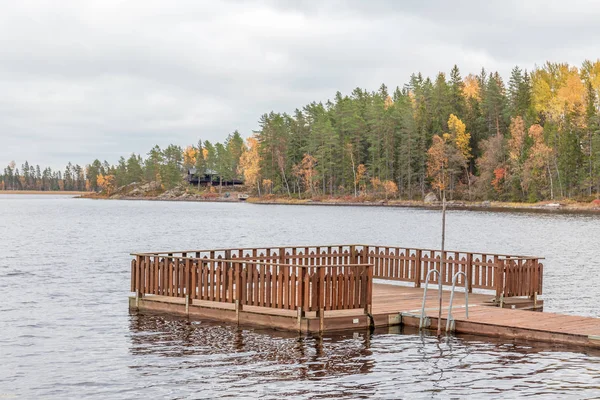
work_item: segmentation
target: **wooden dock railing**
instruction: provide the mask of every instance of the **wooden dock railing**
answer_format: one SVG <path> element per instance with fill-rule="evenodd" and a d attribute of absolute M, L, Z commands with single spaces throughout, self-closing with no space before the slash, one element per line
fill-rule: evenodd
<path fill-rule="evenodd" d="M 207 252 L 193 252 L 154 254 L 135 254 L 131 264 L 131 290 L 140 295 L 149 294 L 226 303 L 235 303 L 237 307 L 249 306 L 266 307 L 288 310 L 296 310 L 302 314 L 308 311 L 315 311 L 322 316 L 323 312 L 330 310 L 363 309 L 366 314 L 370 312 L 372 301 L 372 291 L 373 267 L 369 264 L 345 263 L 324 264 L 309 262 L 300 265 L 288 263 L 280 263 L 271 258 L 257 257 L 253 259 L 233 254 L 227 259 L 224 253 L 211 251 Z"/>
<path fill-rule="evenodd" d="M 464 272 L 466 276 L 469 290 L 478 289 L 494 291 L 497 298 L 520 296 L 537 296 L 542 294 L 543 264 L 539 261 L 543 258 L 522 256 L 452 251 L 444 251 L 444 264 L 442 269 L 442 252 L 438 250 L 424 249 L 416 249 L 380 246 L 364 246 L 359 252 L 358 262 L 374 263 L 374 278 L 410 282 L 416 287 L 420 287 L 430 270 L 435 269 L 441 272 L 442 285 L 451 286 L 453 276 L 458 272 Z M 457 285 L 464 285 L 465 278 L 461 274 L 458 278 Z M 430 283 L 439 283 L 437 274 L 432 275 Z"/>
<path fill-rule="evenodd" d="M 205 260 L 223 263 L 227 259 L 231 265 L 236 262 L 245 262 L 240 271 L 254 271 L 247 265 L 254 265 L 259 272 L 264 265 L 265 273 L 257 272 L 260 279 L 271 279 L 271 283 L 278 286 L 280 277 L 286 282 L 281 284 L 282 290 L 287 287 L 290 295 L 282 294 L 282 299 L 287 299 L 286 305 L 305 305 L 307 297 L 300 299 L 292 294 L 292 286 L 297 290 L 300 283 L 305 281 L 300 276 L 305 273 L 298 268 L 308 269 L 310 278 L 319 271 L 316 267 L 324 267 L 322 286 L 331 298 L 329 285 L 333 285 L 340 275 L 345 276 L 352 266 L 366 268 L 372 264 L 372 278 L 408 282 L 419 288 L 424 281 L 427 274 L 431 269 L 441 270 L 442 285 L 451 286 L 454 274 L 460 271 L 466 274 L 469 291 L 476 289 L 493 291 L 499 300 L 503 297 L 524 296 L 534 297 L 542 294 L 543 269 L 542 258 L 513 255 L 451 251 L 444 251 L 444 267 L 441 268 L 442 254 L 439 250 L 363 245 L 332 245 L 330 246 L 312 246 L 199 250 L 163 253 L 148 253 L 135 255 L 140 258 L 151 257 L 179 259 L 178 263 L 185 263 L 189 260 Z M 341 309 L 352 302 L 342 296 L 341 305 L 331 299 L 328 308 L 333 309 Z M 365 273 L 357 271 L 348 272 L 355 285 L 356 277 Z M 273 293 L 270 291 L 270 304 L 280 307 L 277 296 L 273 302 Z M 260 286 L 262 282 L 252 280 L 252 297 L 256 288 L 255 283 Z M 260 304 L 267 295 L 265 287 L 265 293 L 259 291 Z M 460 276 L 457 284 L 464 285 L 464 277 Z M 295 279 L 296 286 L 291 285 L 286 279 Z M 431 283 L 438 283 L 435 273 Z M 246 279 L 255 279 L 254 275 L 247 275 Z M 304 307 L 305 311 L 313 308 L 309 301 L 309 308 Z M 293 303 L 289 296 L 293 296 L 297 303 Z M 345 281 L 340 286 L 347 285 Z M 263 303 L 267 304 L 267 297 Z"/>

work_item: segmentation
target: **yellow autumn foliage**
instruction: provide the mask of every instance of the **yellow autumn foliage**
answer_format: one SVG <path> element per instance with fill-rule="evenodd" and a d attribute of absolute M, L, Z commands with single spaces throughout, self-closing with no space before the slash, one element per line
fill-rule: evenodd
<path fill-rule="evenodd" d="M 480 99 L 480 87 L 478 79 L 472 74 L 468 74 L 463 80 L 463 85 L 462 92 L 466 99 L 475 98 L 478 102 Z"/>
<path fill-rule="evenodd" d="M 455 143 L 457 148 L 461 153 L 467 160 L 471 158 L 471 150 L 470 143 L 471 135 L 466 132 L 466 125 L 457 117 L 453 114 L 451 114 L 448 121 L 448 125 L 451 137 Z"/>
<path fill-rule="evenodd" d="M 97 177 L 97 183 L 100 188 L 109 196 L 115 188 L 116 182 L 115 176 L 110 174 L 98 174 Z"/>
<path fill-rule="evenodd" d="M 245 183 L 251 187 L 257 187 L 260 193 L 259 183 L 261 158 L 258 149 L 258 140 L 254 136 L 247 139 L 245 148 L 241 155 L 238 168 L 238 172 L 244 176 Z M 205 160 L 208 153 L 206 149 L 202 149 Z"/>
<path fill-rule="evenodd" d="M 183 155 L 183 161 L 185 166 L 190 167 L 195 165 L 197 159 L 198 151 L 195 147 L 191 146 L 187 146 L 184 150 Z"/>

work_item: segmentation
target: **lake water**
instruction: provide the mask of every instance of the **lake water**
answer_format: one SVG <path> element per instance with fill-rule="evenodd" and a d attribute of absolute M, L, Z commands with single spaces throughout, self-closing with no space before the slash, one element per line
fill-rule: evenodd
<path fill-rule="evenodd" d="M 335 207 L 136 201 L 96 201 L 57 196 L 0 196 L 0 398 L 101 399 L 138 398 L 458 398 L 470 396 L 478 398 L 583 398 L 600 397 L 600 351 L 460 335 L 442 339 L 396 328 L 369 334 L 363 331 L 338 335 L 308 336 L 176 318 L 130 314 L 128 310 L 130 252 L 200 248 L 358 243 L 439 248 L 440 215 L 438 211 L 396 208 Z M 599 216 L 450 211 L 447 218 L 447 249 L 545 256 L 544 287 L 545 311 L 599 317 L 600 313 Z"/>

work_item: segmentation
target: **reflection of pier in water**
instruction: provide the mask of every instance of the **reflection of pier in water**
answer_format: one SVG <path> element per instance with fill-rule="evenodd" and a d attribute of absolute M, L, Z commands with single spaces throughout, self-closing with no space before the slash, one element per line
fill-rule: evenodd
<path fill-rule="evenodd" d="M 303 332 L 319 332 L 396 325 L 419 326 L 423 293 L 422 285 L 428 281 L 441 287 L 442 324 L 457 332 L 600 347 L 600 319 L 519 310 L 541 310 L 543 302 L 538 296 L 542 294 L 543 265 L 537 257 L 362 245 L 339 245 L 335 246 L 289 247 L 207 250 L 134 254 L 131 267 L 131 291 L 137 294 L 130 299 L 130 309 L 185 315 L 192 319 L 210 319 Z M 436 329 L 439 303 L 436 298 L 439 291 L 429 290 L 424 309 L 425 327 Z M 451 320 L 449 316 L 450 296 L 447 289 L 455 283 L 470 293 L 468 316 L 464 305 L 465 293 L 458 294 Z M 374 279 L 399 283 L 404 286 L 374 283 Z"/>
<path fill-rule="evenodd" d="M 263 367 L 253 369 L 252 375 L 262 374 L 269 375 L 276 374 L 278 379 L 308 379 L 333 375 L 362 374 L 370 372 L 373 365 L 371 358 L 370 341 L 371 336 L 369 332 L 330 335 L 302 336 L 295 332 L 258 329 L 244 329 L 234 324 L 208 321 L 195 322 L 179 317 L 137 314 L 131 316 L 130 328 L 131 338 L 131 353 L 135 356 L 156 356 L 167 358 L 186 358 L 186 368 L 209 368 L 213 364 L 234 366 L 259 364 Z M 244 375 L 244 371 L 240 369 L 239 374 Z"/>
<path fill-rule="evenodd" d="M 542 373 L 563 364 L 577 370 L 581 358 L 573 352 L 573 347 L 515 340 L 508 343 L 504 340 L 471 335 L 449 336 L 441 340 L 434 336 L 419 333 L 416 328 L 396 326 L 375 329 L 372 333 L 367 331 L 308 335 L 294 332 L 242 327 L 235 324 L 212 321 L 194 322 L 182 317 L 163 315 L 132 313 L 130 319 L 130 348 L 132 369 L 147 374 L 178 376 L 178 382 L 190 388 L 211 386 L 213 395 L 220 388 L 232 393 L 272 394 L 268 387 L 289 385 L 289 392 L 278 390 L 281 395 L 300 396 L 318 393 L 318 384 L 327 385 L 329 397 L 377 397 L 377 393 L 397 390 L 400 396 L 406 386 L 435 393 L 447 389 L 449 382 L 462 382 L 467 375 L 471 380 L 485 383 L 491 376 L 506 380 L 505 385 L 512 387 L 515 379 L 525 379 L 536 372 Z M 593 385 L 593 369 L 580 379 L 581 389 L 589 390 Z M 588 357 L 598 357 L 600 352 L 594 349 L 581 349 Z"/>

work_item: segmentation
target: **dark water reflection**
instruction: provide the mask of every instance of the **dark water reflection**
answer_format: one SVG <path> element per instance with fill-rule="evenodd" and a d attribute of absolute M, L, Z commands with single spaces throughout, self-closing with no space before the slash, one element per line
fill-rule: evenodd
<path fill-rule="evenodd" d="M 368 333 L 364 331 L 316 337 L 202 321 L 196 322 L 165 316 L 129 314 L 127 307 L 130 252 L 165 249 L 358 243 L 384 244 L 430 248 L 439 246 L 439 212 L 424 210 L 349 207 L 295 207 L 240 204 L 92 201 L 56 197 L 0 195 L 0 398 L 99 399 L 142 398 L 403 398 L 600 398 L 600 353 L 584 349 L 466 336 L 444 339 L 396 329 Z M 597 317 L 600 302 L 598 242 L 600 219 L 595 216 L 449 212 L 448 248 L 545 256 L 544 294 L 546 310 Z"/>
<path fill-rule="evenodd" d="M 326 398 L 440 398 L 473 396 L 479 398 L 540 396 L 586 398 L 600 395 L 600 352 L 522 342 L 510 342 L 471 336 L 450 337 L 441 339 L 411 330 L 392 328 L 369 333 L 364 331 L 322 336 L 300 336 L 294 333 L 249 329 L 209 321 L 193 322 L 178 318 L 152 315 L 132 315 L 130 324 L 131 336 L 131 352 L 136 363 L 130 367 L 146 378 L 176 375 L 182 384 L 177 393 L 192 396 L 200 389 L 208 397 L 227 394 L 236 398 L 260 396 L 269 397 Z"/>

